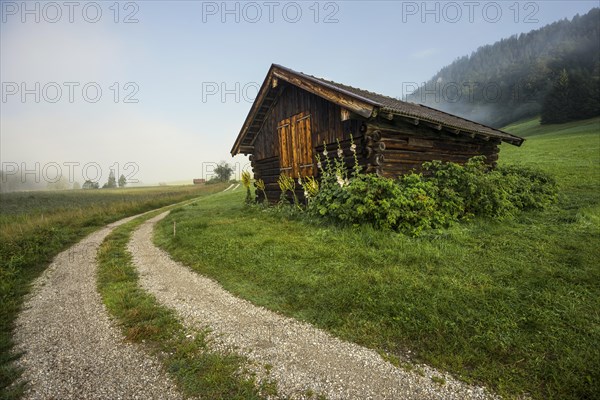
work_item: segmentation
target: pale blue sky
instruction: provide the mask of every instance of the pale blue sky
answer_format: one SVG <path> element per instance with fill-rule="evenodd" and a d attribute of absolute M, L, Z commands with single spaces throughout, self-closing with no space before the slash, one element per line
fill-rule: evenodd
<path fill-rule="evenodd" d="M 228 153 L 250 108 L 251 102 L 271 63 L 282 64 L 293 69 L 395 97 L 402 97 L 405 84 L 425 82 L 444 66 L 484 45 L 598 7 L 599 1 L 570 1 L 426 2 L 397 1 L 273 2 L 227 2 L 224 9 L 222 2 L 179 1 L 147 1 L 125 2 L 76 2 L 71 10 L 62 3 L 27 2 L 28 12 L 24 12 L 21 2 L 1 2 L 0 72 L 2 84 L 0 157 L 3 163 L 25 162 L 26 168 L 42 168 L 49 163 L 80 163 L 74 168 L 75 180 L 83 181 L 82 166 L 92 163 L 101 165 L 105 182 L 110 165 L 134 162 L 139 168 L 134 177 L 146 183 L 191 179 L 210 169 L 210 162 L 225 160 L 243 165 L 247 162 L 242 156 L 232 161 Z M 103 91 L 97 102 L 92 102 L 97 87 Z M 138 103 L 123 102 L 128 94 Z M 222 87 L 232 91 L 222 99 Z M 123 23 L 127 16 L 138 22 Z M 69 88 L 73 88 L 73 98 L 69 102 Z M 22 89 L 31 90 L 22 99 Z M 57 85 L 62 93 L 57 101 Z M 87 84 L 87 97 L 81 90 Z"/>

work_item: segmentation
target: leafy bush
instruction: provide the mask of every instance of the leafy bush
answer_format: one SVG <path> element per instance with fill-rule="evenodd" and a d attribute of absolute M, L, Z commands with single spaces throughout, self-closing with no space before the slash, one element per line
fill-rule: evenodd
<path fill-rule="evenodd" d="M 397 182 L 391 179 L 382 178 L 372 174 L 361 174 L 350 180 L 347 186 L 333 185 L 324 185 L 308 208 L 309 211 L 332 220 L 350 224 L 371 224 L 378 228 L 389 229 L 418 233 L 424 229 L 438 226 L 441 220 L 435 200 L 435 187 L 429 182 L 423 180 L 420 175 L 410 175 Z"/>
<path fill-rule="evenodd" d="M 338 223 L 351 224 L 369 224 L 381 229 L 390 229 L 416 235 L 427 229 L 445 227 L 457 221 L 475 216 L 481 216 L 499 219 L 510 218 L 523 209 L 545 208 L 556 200 L 556 185 L 553 179 L 545 173 L 529 168 L 510 166 L 492 169 L 484 163 L 484 157 L 474 157 L 464 165 L 436 161 L 424 163 L 424 174 L 411 173 L 395 180 L 374 175 L 360 173 L 356 167 L 350 173 L 344 166 L 340 156 L 332 161 L 327 158 L 323 166 L 320 159 L 318 164 L 322 174 L 320 188 L 307 207 L 308 212 Z"/>
<path fill-rule="evenodd" d="M 531 168 L 513 165 L 501 167 L 494 170 L 484 163 L 484 156 L 480 156 L 471 158 L 464 166 L 454 163 L 444 163 L 437 161 L 424 163 L 424 169 L 438 189 L 438 198 L 441 208 L 455 219 L 467 218 L 475 215 L 492 217 L 501 219 L 512 216 L 524 209 L 542 209 L 555 202 L 557 190 L 555 180 L 544 172 Z"/>
<path fill-rule="evenodd" d="M 521 209 L 543 209 L 556 202 L 557 198 L 557 187 L 556 180 L 548 174 L 536 169 L 530 167 L 511 165 L 499 167 L 497 171 L 509 180 L 517 180 L 512 185 L 512 193 L 511 191 L 512 201 Z"/>

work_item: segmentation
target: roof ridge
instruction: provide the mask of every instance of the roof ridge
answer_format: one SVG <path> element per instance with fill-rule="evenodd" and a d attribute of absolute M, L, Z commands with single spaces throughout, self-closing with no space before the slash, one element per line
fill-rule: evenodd
<path fill-rule="evenodd" d="M 484 128 L 496 130 L 503 133 L 511 135 L 513 134 L 511 134 L 502 130 L 498 128 L 491 127 L 475 121 L 453 114 L 449 113 L 445 111 L 428 106 L 424 104 L 418 103 L 410 103 L 432 110 L 445 114 L 449 116 L 463 120 L 480 126 Z"/>
<path fill-rule="evenodd" d="M 390 96 L 375 92 L 364 89 L 339 82 L 318 77 L 300 72 L 302 74 L 328 83 L 342 86 L 356 90 L 379 96 L 388 98 L 393 100 L 405 102 L 406 104 L 406 101 L 400 100 L 396 98 Z"/>
<path fill-rule="evenodd" d="M 386 98 L 387 99 L 402 103 L 425 108 L 437 112 L 442 113 L 448 116 L 472 123 L 484 128 L 498 131 L 502 133 L 511 135 L 513 135 L 498 128 L 491 127 L 476 121 L 435 108 L 421 103 L 413 102 L 394 97 L 360 88 L 349 85 L 331 80 L 326 79 L 302 72 L 298 72 L 301 74 L 327 83 L 332 84 L 370 94 Z M 384 108 L 389 108 L 384 104 L 380 104 Z"/>

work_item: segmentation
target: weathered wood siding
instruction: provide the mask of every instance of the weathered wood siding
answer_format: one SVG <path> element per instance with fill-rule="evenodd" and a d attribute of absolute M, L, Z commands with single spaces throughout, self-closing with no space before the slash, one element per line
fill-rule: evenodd
<path fill-rule="evenodd" d="M 381 175 L 388 177 L 394 177 L 414 171 L 421 172 L 423 162 L 436 160 L 463 164 L 472 157 L 481 155 L 485 156 L 488 164 L 495 166 L 498 159 L 500 141 L 495 139 L 487 140 L 480 138 L 474 138 L 464 134 L 454 134 L 444 130 L 440 131 L 424 125 L 415 126 L 409 123 L 404 124 L 400 123 L 393 127 L 385 127 L 368 124 L 368 132 L 378 131 L 379 143 L 383 144 L 381 171 Z"/>
<path fill-rule="evenodd" d="M 278 136 L 278 127 L 281 122 L 297 114 L 310 115 L 310 134 L 314 166 L 311 172 L 318 175 L 315 154 L 323 151 L 323 142 L 335 145 L 334 153 L 337 148 L 336 139 L 341 139 L 345 153 L 349 152 L 350 136 L 360 138 L 360 122 L 355 120 L 341 121 L 341 107 L 292 85 L 287 85 L 274 105 L 269 111 L 254 143 L 254 151 L 251 158 L 255 179 L 261 179 L 265 182 L 267 195 L 270 201 L 278 201 L 280 194 L 277 179 L 281 172 L 280 138 Z"/>

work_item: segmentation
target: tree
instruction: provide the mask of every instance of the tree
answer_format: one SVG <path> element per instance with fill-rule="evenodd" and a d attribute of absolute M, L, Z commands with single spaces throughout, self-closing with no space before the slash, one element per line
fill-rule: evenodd
<path fill-rule="evenodd" d="M 127 183 L 127 181 L 124 175 L 122 173 L 120 177 L 119 176 L 118 185 L 120 187 L 124 187 Z"/>
<path fill-rule="evenodd" d="M 85 189 L 97 189 L 99 188 L 99 184 L 98 182 L 94 182 L 90 180 L 86 180 L 83 185 L 82 188 Z"/>
<path fill-rule="evenodd" d="M 81 186 L 79 182 L 75 181 L 76 182 L 73 182 L 72 188 L 73 190 L 77 190 L 81 189 Z"/>
<path fill-rule="evenodd" d="M 227 163 L 225 161 L 221 161 L 217 166 L 214 171 L 216 175 L 216 179 L 221 182 L 224 182 L 229 180 L 233 172 L 233 168 Z"/>
<path fill-rule="evenodd" d="M 571 120 L 571 94 L 569 76 L 566 69 L 562 69 L 559 73 L 553 85 L 552 91 L 546 96 L 541 117 L 541 124 L 558 123 L 562 123 Z"/>
<path fill-rule="evenodd" d="M 116 188 L 117 186 L 114 170 L 111 169 L 109 174 L 108 181 L 104 186 L 103 184 L 103 188 Z"/>

